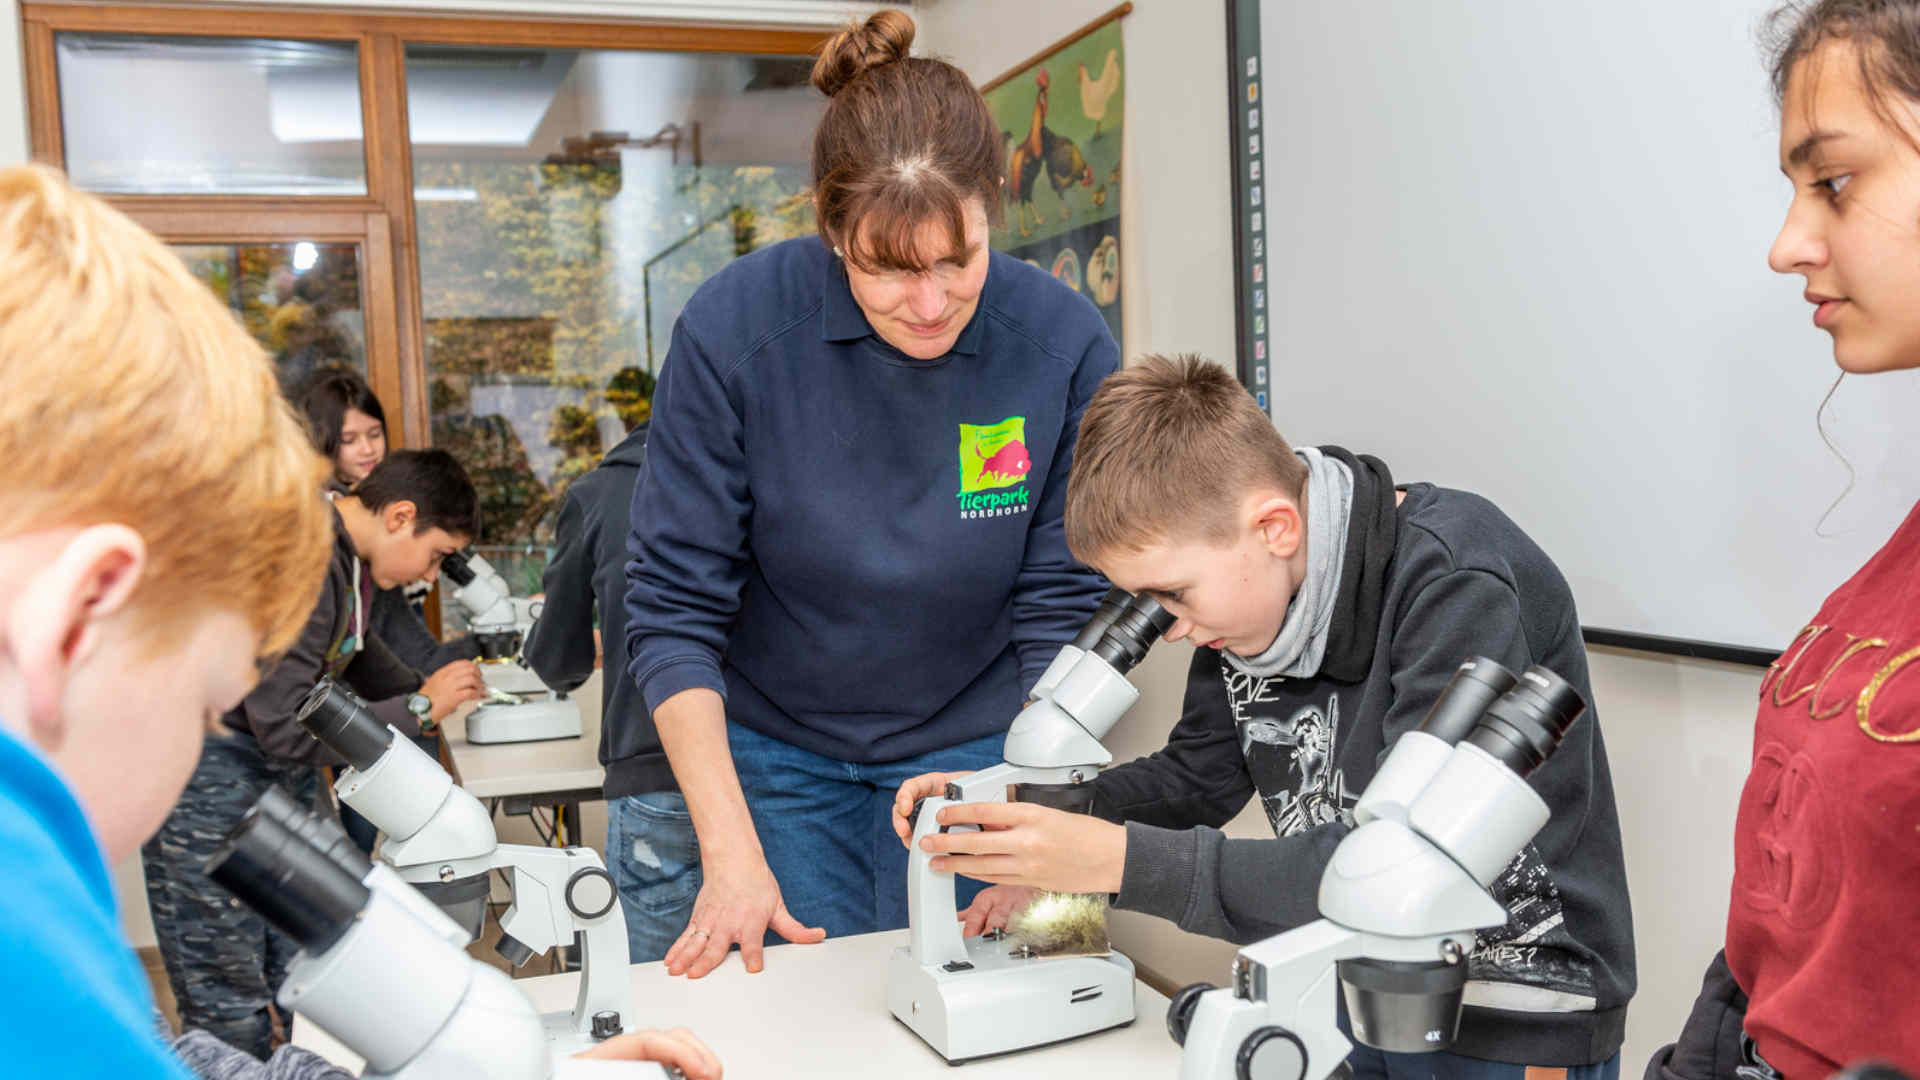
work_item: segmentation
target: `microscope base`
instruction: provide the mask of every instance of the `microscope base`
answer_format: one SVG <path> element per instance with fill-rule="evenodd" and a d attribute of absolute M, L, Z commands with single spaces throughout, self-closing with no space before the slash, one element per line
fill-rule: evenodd
<path fill-rule="evenodd" d="M 469 743 L 476 745 L 538 741 L 581 737 L 582 729 L 578 705 L 570 700 L 555 700 L 514 705 L 488 704 L 475 708 L 466 721 L 466 738 Z"/>
<path fill-rule="evenodd" d="M 890 1011 L 950 1063 L 1033 1048 L 1128 1024 L 1135 1020 L 1133 964 L 1118 952 L 1102 957 L 1025 958 L 1012 956 L 1005 941 L 976 937 L 965 940 L 970 968 L 954 971 L 919 965 L 908 948 L 896 949 L 889 960 L 888 1003 Z"/>

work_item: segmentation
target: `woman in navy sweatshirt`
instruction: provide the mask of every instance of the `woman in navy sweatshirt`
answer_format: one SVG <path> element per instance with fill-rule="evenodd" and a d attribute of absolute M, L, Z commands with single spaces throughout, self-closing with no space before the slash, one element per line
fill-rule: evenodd
<path fill-rule="evenodd" d="M 1047 663 L 1092 612 L 1105 583 L 1074 560 L 1063 541 L 1062 508 L 1079 415 L 1100 381 L 1118 367 L 1118 349 L 1094 305 L 1043 271 L 986 247 L 990 220 L 1001 209 L 1001 136 L 979 91 L 951 64 L 907 56 L 915 27 L 905 14 L 888 10 L 828 42 L 812 78 L 830 100 L 816 135 L 812 169 L 820 236 L 789 241 L 735 261 L 701 288 L 679 318 L 657 389 L 647 457 L 633 505 L 627 599 L 629 672 L 653 716 L 697 831 L 704 876 L 690 922 L 666 957 L 670 973 L 703 976 L 738 942 L 748 971 L 760 970 L 763 937 L 808 941 L 905 925 L 905 855 L 890 827 L 891 794 L 904 779 L 928 771 L 978 768 L 999 761 L 1004 732 Z"/>

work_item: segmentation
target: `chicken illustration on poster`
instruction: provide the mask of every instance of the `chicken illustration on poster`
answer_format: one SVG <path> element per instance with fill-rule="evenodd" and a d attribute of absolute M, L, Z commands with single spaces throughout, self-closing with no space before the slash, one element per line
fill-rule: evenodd
<path fill-rule="evenodd" d="M 1003 221 L 992 231 L 991 245 L 1047 271 L 1090 299 L 1106 320 L 1117 342 L 1121 339 L 1120 220 L 1119 216 L 1124 105 L 1124 55 L 1120 22 L 1113 20 L 1052 50 L 1031 63 L 988 84 L 984 93 L 997 124 L 1006 156 L 1006 183 L 1003 189 Z"/>

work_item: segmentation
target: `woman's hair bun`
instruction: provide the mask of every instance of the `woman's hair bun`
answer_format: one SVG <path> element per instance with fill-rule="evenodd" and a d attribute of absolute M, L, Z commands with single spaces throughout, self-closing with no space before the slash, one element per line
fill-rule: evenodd
<path fill-rule="evenodd" d="M 850 24 L 826 42 L 812 71 L 811 80 L 813 86 L 830 97 L 869 70 L 907 58 L 916 32 L 915 24 L 910 16 L 899 10 L 889 9 L 878 12 L 862 23 Z"/>

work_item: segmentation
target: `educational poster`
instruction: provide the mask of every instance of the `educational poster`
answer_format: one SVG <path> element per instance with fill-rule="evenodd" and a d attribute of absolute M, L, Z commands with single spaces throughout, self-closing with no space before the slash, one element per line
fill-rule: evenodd
<path fill-rule="evenodd" d="M 991 246 L 1041 267 L 1091 299 L 1106 320 L 1117 342 L 1121 340 L 1120 229 L 1119 203 L 1124 105 L 1124 59 L 1121 25 L 1115 18 L 989 84 L 984 93 L 1000 130 L 1007 157 L 1003 225 L 992 232 Z"/>

